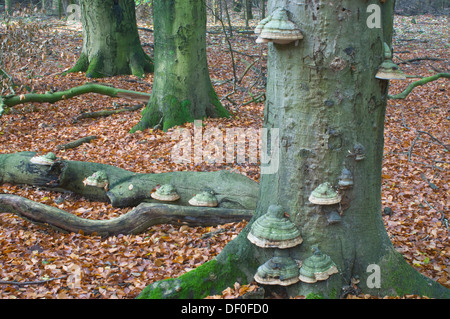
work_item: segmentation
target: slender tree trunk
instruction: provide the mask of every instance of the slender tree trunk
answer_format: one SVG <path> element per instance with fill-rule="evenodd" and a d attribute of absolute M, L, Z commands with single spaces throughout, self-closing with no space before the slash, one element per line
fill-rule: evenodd
<path fill-rule="evenodd" d="M 131 131 L 142 130 L 159 125 L 161 129 L 166 130 L 171 127 L 207 117 L 228 117 L 228 112 L 221 104 L 213 88 L 209 75 L 206 52 L 206 6 L 204 1 L 192 0 L 174 0 L 168 1 L 158 0 L 153 2 L 154 8 L 155 38 L 155 72 L 151 100 L 143 112 L 141 120 Z"/>
<path fill-rule="evenodd" d="M 83 48 L 78 61 L 75 65 L 69 72 L 86 72 L 86 77 L 106 77 L 121 74 L 132 74 L 141 77 L 147 72 L 153 72 L 153 66 L 151 60 L 143 50 L 141 46 L 136 23 L 134 0 L 81 0 L 81 14 L 83 29 Z"/>
<path fill-rule="evenodd" d="M 303 240 L 301 244 L 287 250 L 292 258 L 302 261 L 311 256 L 313 247 L 317 247 L 336 264 L 338 272 L 325 280 L 314 283 L 297 282 L 286 287 L 289 296 L 314 294 L 329 298 L 338 298 L 343 292 L 343 287 L 351 287 L 353 279 L 358 278 L 361 291 L 373 295 L 391 295 L 420 294 L 432 297 L 449 297 L 450 291 L 417 272 L 394 249 L 387 235 L 381 216 L 381 171 L 384 141 L 383 136 L 385 111 L 387 99 L 387 81 L 375 79 L 377 68 L 383 58 L 383 29 L 369 29 L 366 24 L 367 5 L 378 1 L 339 0 L 340 1 L 299 4 L 293 3 L 286 4 L 290 19 L 302 29 L 304 39 L 298 44 L 269 44 L 268 79 L 264 126 L 269 129 L 279 129 L 279 169 L 273 174 L 262 174 L 259 199 L 255 215 L 246 228 L 212 261 L 187 274 L 162 284 L 158 282 L 147 287 L 140 296 L 144 298 L 158 296 L 170 297 L 203 296 L 206 287 L 212 292 L 234 285 L 235 281 L 251 282 L 258 267 L 274 256 L 275 249 L 257 247 L 246 238 L 255 220 L 267 212 L 269 205 L 280 205 L 300 232 Z M 354 188 L 339 190 L 343 200 L 338 204 L 322 206 L 311 203 L 309 196 L 316 187 L 323 183 L 329 183 L 337 189 L 340 175 L 344 167 L 352 173 Z M 215 285 L 198 287 L 198 277 L 209 271 L 208 277 L 220 278 Z M 334 210 L 341 220 L 331 224 L 328 216 Z M 168 293 L 166 287 L 179 287 L 179 293 Z M 272 0 L 268 6 L 272 9 L 281 2 Z M 373 281 L 372 269 L 376 269 L 377 280 Z M 354 30 L 360 30 L 359 37 L 354 37 Z M 265 286 L 267 292 L 273 286 Z"/>
<path fill-rule="evenodd" d="M 12 8 L 13 0 L 5 0 L 5 13 L 9 15 L 12 14 Z"/>

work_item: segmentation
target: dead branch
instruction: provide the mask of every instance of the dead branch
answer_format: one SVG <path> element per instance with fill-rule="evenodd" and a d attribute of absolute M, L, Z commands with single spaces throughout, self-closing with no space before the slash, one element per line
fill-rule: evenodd
<path fill-rule="evenodd" d="M 45 205 L 20 196 L 8 194 L 0 194 L 0 203 L 1 213 L 11 213 L 23 218 L 35 224 L 39 225 L 48 226 L 58 231 L 67 232 L 82 233 L 91 235 L 110 236 L 121 234 L 136 234 L 144 232 L 151 226 L 159 224 L 167 224 L 197 226 L 212 226 L 245 220 L 249 221 L 253 214 L 253 210 L 237 209 L 233 209 L 218 207 L 206 207 L 184 206 L 154 203 L 142 203 L 124 215 L 108 220 L 94 220 L 82 218 L 52 206 Z"/>
<path fill-rule="evenodd" d="M 141 104 L 139 104 L 130 107 L 126 107 L 121 109 L 109 110 L 104 110 L 93 112 L 88 112 L 82 113 L 79 115 L 74 119 L 74 123 L 81 119 L 90 118 L 94 118 L 105 117 L 116 114 L 126 112 L 132 112 L 140 109 L 145 105 Z"/>
<path fill-rule="evenodd" d="M 96 136 L 87 136 L 68 143 L 57 146 L 57 150 L 68 149 L 76 148 L 77 147 L 84 143 L 88 143 L 93 140 L 97 138 Z"/>
<path fill-rule="evenodd" d="M 7 285 L 14 285 L 18 286 L 31 285 L 45 284 L 45 283 L 56 280 L 63 279 L 67 277 L 67 275 L 65 275 L 60 277 L 54 278 L 50 278 L 45 280 L 33 281 L 18 282 L 14 281 L 8 281 L 0 280 L 0 284 Z"/>

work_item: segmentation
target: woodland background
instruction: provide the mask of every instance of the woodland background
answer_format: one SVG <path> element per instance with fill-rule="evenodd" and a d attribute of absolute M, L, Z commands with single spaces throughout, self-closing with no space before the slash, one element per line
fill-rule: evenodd
<path fill-rule="evenodd" d="M 116 236 L 105 238 L 72 233 L 64 234 L 36 225 L 10 214 L 0 214 L 0 298 L 134 298 L 148 285 L 157 280 L 178 276 L 212 258 L 246 225 L 246 221 L 214 227 L 197 227 L 162 225 L 154 226 L 138 236 Z M 444 78 L 414 89 L 405 99 L 389 100 L 386 117 L 382 194 L 383 216 L 385 226 L 394 245 L 410 264 L 425 275 L 450 288 L 449 206 L 450 128 L 449 82 Z M 240 173 L 259 181 L 259 164 L 174 164 L 170 157 L 171 148 L 177 141 L 171 139 L 174 129 L 165 132 L 150 129 L 132 134 L 127 132 L 140 120 L 140 111 L 128 112 L 92 119 L 79 119 L 81 113 L 108 109 L 112 110 L 135 105 L 128 100 L 115 99 L 94 94 L 88 94 L 52 104 L 47 103 L 18 105 L 0 118 L 0 153 L 32 151 L 42 154 L 51 151 L 64 159 L 105 163 L 140 173 L 156 173 L 181 170 L 208 171 L 224 169 Z M 15 8 L 11 18 L 2 17 L 0 26 L 1 66 L 8 74 L 3 77 L 2 95 L 65 90 L 89 82 L 83 74 L 61 75 L 76 62 L 82 47 L 81 25 L 43 14 L 32 7 Z M 204 128 L 262 127 L 266 72 L 267 46 L 255 44 L 256 37 L 250 32 L 259 20 L 258 10 L 247 31 L 241 13 L 230 10 L 234 33 L 225 37 L 220 22 L 208 17 L 207 51 L 211 77 L 217 94 L 232 115 L 229 119 L 210 119 L 203 121 Z M 413 76 L 404 81 L 391 81 L 390 94 L 401 93 L 412 81 L 441 72 L 449 72 L 449 39 L 448 16 L 427 14 L 416 16 L 395 16 L 394 59 L 406 74 Z M 35 187 L 4 184 L 0 186 L 0 193 L 15 194 L 65 210 L 81 217 L 96 219 L 108 219 L 124 214 L 131 209 L 114 208 L 104 203 L 91 202 L 75 195 L 45 191 Z M 148 74 L 142 79 L 131 76 L 118 76 L 94 81 L 120 88 L 151 93 L 153 74 Z M 153 28 L 145 2 L 138 10 L 141 44 L 151 57 L 153 48 Z M 257 288 L 253 283 L 242 287 L 238 284 L 211 298 L 233 298 Z M 57 146 L 92 134 L 97 138 L 74 149 L 57 150 Z M 81 282 L 73 288 L 67 280 L 74 269 L 81 269 Z M 354 294 L 346 298 L 379 298 L 384 297 Z M 193 131 L 193 123 L 182 126 Z M 443 0 L 443 9 L 448 8 Z"/>

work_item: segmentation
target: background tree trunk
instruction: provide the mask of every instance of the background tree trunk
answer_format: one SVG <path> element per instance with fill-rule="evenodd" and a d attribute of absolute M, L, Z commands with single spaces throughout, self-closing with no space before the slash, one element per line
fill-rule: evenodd
<path fill-rule="evenodd" d="M 367 4 L 380 4 L 379 1 L 340 0 L 326 3 L 286 4 L 290 19 L 302 29 L 304 39 L 298 44 L 269 44 L 268 77 L 264 126 L 269 129 L 278 128 L 280 137 L 279 168 L 275 174 L 261 174 L 260 194 L 255 216 L 237 238 L 230 242 L 209 266 L 203 265 L 197 275 L 207 268 L 218 278 L 226 278 L 231 272 L 236 275 L 228 282 L 218 282 L 213 288 L 219 291 L 239 280 L 251 282 L 257 268 L 273 256 L 274 249 L 256 247 L 248 241 L 247 235 L 254 220 L 267 212 L 269 205 L 281 205 L 301 233 L 304 243 L 288 250 L 292 258 L 303 261 L 312 254 L 311 249 L 316 246 L 325 254 L 329 255 L 339 271 L 326 280 L 311 284 L 300 282 L 287 287 L 288 296 L 315 294 L 328 298 L 338 298 L 346 285 L 351 287 L 353 278 L 358 278 L 361 291 L 373 295 L 421 294 L 433 297 L 450 296 L 450 291 L 417 272 L 394 249 L 387 235 L 381 216 L 381 171 L 384 141 L 383 134 L 388 82 L 375 79 L 378 65 L 383 61 L 383 29 L 369 29 L 366 24 Z M 328 206 L 313 205 L 308 199 L 312 191 L 321 183 L 328 182 L 337 188 L 339 177 L 344 166 L 353 174 L 354 188 L 341 190 L 342 200 L 340 204 Z M 195 270 L 167 283 L 181 288 L 181 295 L 186 296 L 190 290 L 199 297 L 204 291 L 188 281 L 195 277 Z M 154 283 L 142 292 L 141 298 L 165 295 L 162 283 Z M 368 266 L 374 264 L 379 267 L 381 287 L 370 286 Z M 340 213 L 341 221 L 330 225 L 327 216 L 333 209 Z M 363 150 L 364 160 L 356 160 L 356 150 Z M 270 12 L 280 1 L 270 1 Z M 358 37 L 354 37 L 354 30 L 361 30 Z"/>
<path fill-rule="evenodd" d="M 133 0 L 116 0 L 112 1 L 94 0 L 81 0 L 81 16 L 83 28 L 83 48 L 78 61 L 75 65 L 69 72 L 73 72 L 86 71 L 86 77 L 105 77 L 123 74 L 132 74 L 141 77 L 147 72 L 153 72 L 153 66 L 151 60 L 143 50 L 140 43 L 139 35 L 137 29 L 135 13 L 135 5 Z"/>
<path fill-rule="evenodd" d="M 155 72 L 151 100 L 143 112 L 141 121 L 133 128 L 132 132 L 154 127 L 159 124 L 161 129 L 166 130 L 171 127 L 207 117 L 228 117 L 228 112 L 221 104 L 213 88 L 209 75 L 206 52 L 206 6 L 204 1 L 192 0 L 174 0 L 168 1 L 158 0 L 154 2 L 155 46 Z"/>

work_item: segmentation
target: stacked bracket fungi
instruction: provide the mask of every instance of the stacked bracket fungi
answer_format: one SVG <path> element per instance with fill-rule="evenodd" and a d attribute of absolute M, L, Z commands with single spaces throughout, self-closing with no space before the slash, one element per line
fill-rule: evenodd
<path fill-rule="evenodd" d="M 298 275 L 299 267 L 297 261 L 290 257 L 287 248 L 291 248 L 301 244 L 303 240 L 299 231 L 296 227 L 284 214 L 283 207 L 276 205 L 272 205 L 268 208 L 268 212 L 260 217 L 254 222 L 248 235 L 248 240 L 260 248 L 275 248 L 274 256 L 258 268 L 254 278 L 259 283 L 269 285 L 280 285 L 285 286 L 293 284 L 299 281 Z"/>
<path fill-rule="evenodd" d="M 398 65 L 393 62 L 392 57 L 392 52 L 388 44 L 384 43 L 384 60 L 380 66 L 379 67 L 377 73 L 375 77 L 378 79 L 387 80 L 402 80 L 407 79 L 405 75 L 398 66 Z"/>
<path fill-rule="evenodd" d="M 297 25 L 288 19 L 287 12 L 284 8 L 278 8 L 270 15 L 266 18 L 260 21 L 260 22 L 255 29 L 255 33 L 259 35 L 256 41 L 258 43 L 266 43 L 271 42 L 279 44 L 285 44 L 289 43 L 303 39 L 303 35 Z"/>
<path fill-rule="evenodd" d="M 285 216 L 283 208 L 278 205 L 271 205 L 268 209 L 267 213 L 255 220 L 247 237 L 252 244 L 265 249 L 270 248 L 274 248 L 274 256 L 258 268 L 254 278 L 256 282 L 266 285 L 275 285 L 286 286 L 294 284 L 300 281 L 308 283 L 313 283 L 319 280 L 326 280 L 330 276 L 338 271 L 335 265 L 331 260 L 329 256 L 322 254 L 318 248 L 314 248 L 314 254 L 306 259 L 300 267 L 301 263 L 290 256 L 289 249 L 295 247 L 303 242 L 300 232 L 296 226 Z"/>

